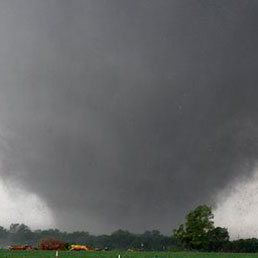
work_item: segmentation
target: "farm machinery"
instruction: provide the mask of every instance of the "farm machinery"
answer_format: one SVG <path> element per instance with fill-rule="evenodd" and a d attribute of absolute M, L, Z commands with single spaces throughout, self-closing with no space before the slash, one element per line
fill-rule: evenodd
<path fill-rule="evenodd" d="M 89 251 L 89 248 L 87 246 L 83 245 L 71 245 L 69 251 Z"/>
<path fill-rule="evenodd" d="M 7 247 L 9 248 L 7 249 L 12 250 L 32 250 L 33 249 L 32 246 L 28 245 L 12 245 Z"/>

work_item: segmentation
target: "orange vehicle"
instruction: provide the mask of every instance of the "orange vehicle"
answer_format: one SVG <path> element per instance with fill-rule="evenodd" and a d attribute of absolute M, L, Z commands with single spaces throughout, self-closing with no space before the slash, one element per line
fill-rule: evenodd
<path fill-rule="evenodd" d="M 83 251 L 81 250 L 85 251 L 89 251 L 89 248 L 87 246 L 83 245 L 71 245 L 69 251 Z"/>
<path fill-rule="evenodd" d="M 32 247 L 29 245 L 12 245 L 7 247 L 9 248 L 7 249 L 12 250 L 32 250 Z"/>

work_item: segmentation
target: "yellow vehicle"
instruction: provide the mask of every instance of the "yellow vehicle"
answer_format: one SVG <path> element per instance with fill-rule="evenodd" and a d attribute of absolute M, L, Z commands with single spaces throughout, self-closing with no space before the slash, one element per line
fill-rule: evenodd
<path fill-rule="evenodd" d="M 89 248 L 87 246 L 83 245 L 71 245 L 69 251 L 83 251 L 81 250 L 85 251 L 89 251 Z"/>

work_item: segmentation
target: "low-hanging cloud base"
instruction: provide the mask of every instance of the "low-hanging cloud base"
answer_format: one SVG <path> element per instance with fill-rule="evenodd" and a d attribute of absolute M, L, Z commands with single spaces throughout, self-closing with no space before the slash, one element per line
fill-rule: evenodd
<path fill-rule="evenodd" d="M 68 1 L 36 0 L 13 1 L 3 0 L 0 5 L 0 127 L 5 129 L 3 145 L 0 141 L 2 166 L 1 177 L 5 182 L 16 182 L 24 191 L 36 196 L 48 207 L 56 227 L 72 231 L 78 228 L 95 233 L 111 232 L 121 227 L 136 232 L 154 228 L 170 234 L 172 229 L 184 220 L 185 213 L 201 203 L 221 207 L 216 198 L 217 194 L 242 178 L 243 173 L 247 178 L 252 176 L 257 159 L 258 149 L 258 113 L 257 32 L 258 2 L 253 0 L 242 1 L 236 0 L 220 2 L 196 0 L 192 1 L 176 0 L 107 1 L 89 0 Z"/>

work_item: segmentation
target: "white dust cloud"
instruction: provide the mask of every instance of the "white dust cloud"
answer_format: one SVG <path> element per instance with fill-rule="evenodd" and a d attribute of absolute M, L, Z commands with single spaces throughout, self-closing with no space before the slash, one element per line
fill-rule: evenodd
<path fill-rule="evenodd" d="M 18 186 L 12 185 L 7 185 L 2 181 L 0 179 L 0 194 L 1 198 L 0 205 L 0 225 L 6 227 L 13 223 L 23 223 L 27 225 L 33 229 L 42 228 L 48 228 L 54 226 L 54 221 L 51 212 L 44 202 L 37 195 L 23 191 L 22 189 L 16 188 Z"/>
<path fill-rule="evenodd" d="M 224 227 L 228 228 L 231 239 L 247 238 L 254 237 L 258 237 L 258 171 L 250 178 L 242 178 L 242 180 L 233 185 L 230 189 L 227 189 L 218 196 L 218 206 L 214 212 L 215 220 L 215 225 Z"/>

